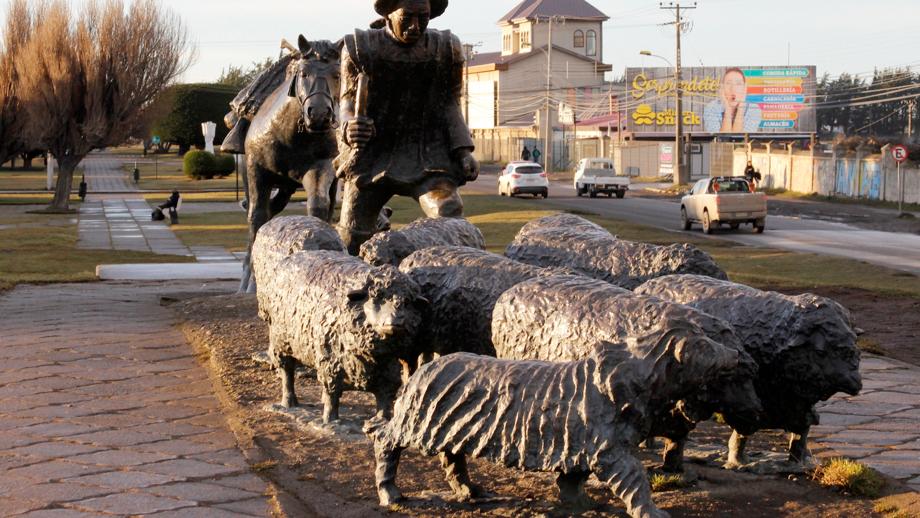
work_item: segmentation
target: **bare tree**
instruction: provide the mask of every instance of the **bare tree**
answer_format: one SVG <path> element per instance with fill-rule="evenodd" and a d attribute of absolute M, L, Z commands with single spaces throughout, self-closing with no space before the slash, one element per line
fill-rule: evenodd
<path fill-rule="evenodd" d="M 7 10 L 2 39 L 0 43 L 0 164 L 25 151 L 27 147 L 23 132 L 25 120 L 20 107 L 16 69 L 13 64 L 17 60 L 32 31 L 32 15 L 25 0 L 13 0 Z"/>
<path fill-rule="evenodd" d="M 159 92 L 173 82 L 190 64 L 191 55 L 186 29 L 177 16 L 154 0 L 134 0 L 127 9 L 121 0 L 89 1 L 78 16 L 74 16 L 65 0 L 47 0 L 39 2 L 33 11 L 36 27 L 16 66 L 23 92 L 22 103 L 29 117 L 28 132 L 55 156 L 60 167 L 51 210 L 67 210 L 74 171 L 83 158 L 92 150 L 122 143 L 137 124 L 138 118 Z"/>

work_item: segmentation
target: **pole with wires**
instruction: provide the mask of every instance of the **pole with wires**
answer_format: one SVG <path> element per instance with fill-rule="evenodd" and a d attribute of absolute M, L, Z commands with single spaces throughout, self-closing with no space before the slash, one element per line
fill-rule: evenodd
<path fill-rule="evenodd" d="M 674 21 L 676 38 L 675 86 L 676 105 L 675 138 L 675 147 L 673 156 L 675 172 L 673 178 L 675 185 L 687 184 L 690 180 L 688 172 L 683 165 L 684 154 L 683 145 L 683 122 L 681 76 L 681 35 L 683 24 L 680 1 L 675 2 L 660 3 L 660 9 L 674 10 L 676 16 Z M 696 9 L 695 1 L 692 6 L 682 8 L 684 9 Z"/>

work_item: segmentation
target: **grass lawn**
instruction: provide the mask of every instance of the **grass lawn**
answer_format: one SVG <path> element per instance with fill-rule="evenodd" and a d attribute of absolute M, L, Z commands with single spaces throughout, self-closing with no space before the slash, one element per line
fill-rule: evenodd
<path fill-rule="evenodd" d="M 138 168 L 140 172 L 140 180 L 137 187 L 142 190 L 171 190 L 175 188 L 182 193 L 198 190 L 213 189 L 234 189 L 236 184 L 235 173 L 223 178 L 216 178 L 208 180 L 195 180 L 184 175 L 183 168 L 183 163 L 180 157 L 172 155 L 159 155 L 155 165 L 153 155 L 149 155 L 145 158 L 138 158 Z M 127 178 L 131 181 L 135 162 L 126 158 L 123 167 Z M 242 179 L 240 179 L 240 185 L 242 190 Z M 234 197 L 231 192 L 230 197 Z"/>
<path fill-rule="evenodd" d="M 13 288 L 16 284 L 26 283 L 83 282 L 96 280 L 95 267 L 99 264 L 189 262 L 195 259 L 182 256 L 170 256 L 136 252 L 76 249 L 77 227 L 72 221 L 74 216 L 23 215 L 8 216 L 2 224 L 24 225 L 16 228 L 0 228 L 0 291 Z"/>
<path fill-rule="evenodd" d="M 581 213 L 623 239 L 661 244 L 689 242 L 707 251 L 728 273 L 733 280 L 755 286 L 805 289 L 836 286 L 864 289 L 875 292 L 920 297 L 920 278 L 911 274 L 874 266 L 869 267 L 863 262 L 841 258 L 771 249 L 748 247 L 733 242 L 709 239 Z M 523 224 L 533 219 L 557 212 L 538 200 L 512 199 L 490 195 L 467 194 L 464 198 L 466 216 L 483 231 L 489 251 L 501 253 Z M 173 228 L 186 245 L 218 245 L 233 250 L 245 250 L 247 230 L 244 212 L 236 212 L 186 215 L 181 217 L 182 224 Z M 394 210 L 393 223 L 396 228 L 422 216 L 421 211 L 412 199 L 394 198 L 389 204 Z M 291 205 L 284 214 L 303 214 L 302 205 Z"/>
<path fill-rule="evenodd" d="M 47 175 L 44 167 L 37 165 L 27 170 L 23 170 L 19 168 L 11 169 L 8 167 L 0 167 L 0 191 L 5 190 L 45 190 Z M 79 169 L 75 173 L 73 181 L 73 188 L 78 189 L 80 178 Z M 41 164 L 41 158 L 35 160 L 35 163 Z"/>

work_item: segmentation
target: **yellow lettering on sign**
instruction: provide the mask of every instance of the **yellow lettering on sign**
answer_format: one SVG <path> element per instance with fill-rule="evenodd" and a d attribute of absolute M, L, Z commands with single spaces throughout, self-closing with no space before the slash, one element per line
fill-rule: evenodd
<path fill-rule="evenodd" d="M 646 96 L 650 92 L 655 92 L 658 96 L 662 96 L 666 94 L 673 94 L 675 82 L 673 78 L 668 79 L 661 81 L 657 79 L 649 79 L 644 72 L 641 72 L 634 77 L 632 84 L 632 96 L 636 99 L 640 99 Z M 680 84 L 682 92 L 701 93 L 714 93 L 718 92 L 719 88 L 720 79 L 712 76 L 703 77 L 696 77 L 689 79 L 683 79 Z"/>

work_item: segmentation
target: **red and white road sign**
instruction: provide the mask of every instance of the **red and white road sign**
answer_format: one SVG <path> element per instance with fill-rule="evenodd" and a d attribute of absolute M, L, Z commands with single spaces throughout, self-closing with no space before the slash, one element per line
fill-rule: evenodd
<path fill-rule="evenodd" d="M 893 157 L 896 162 L 901 163 L 907 160 L 908 156 L 908 149 L 903 145 L 899 145 L 892 146 L 891 151 Z"/>

